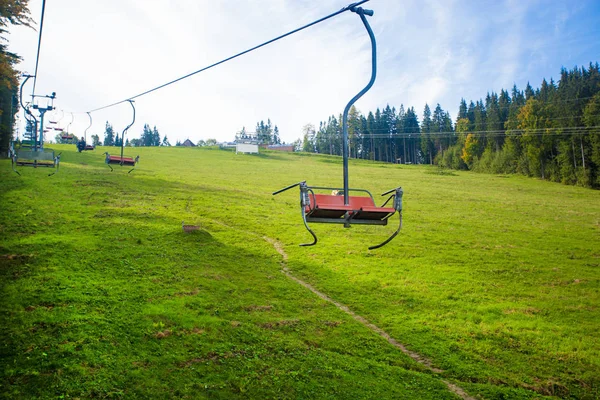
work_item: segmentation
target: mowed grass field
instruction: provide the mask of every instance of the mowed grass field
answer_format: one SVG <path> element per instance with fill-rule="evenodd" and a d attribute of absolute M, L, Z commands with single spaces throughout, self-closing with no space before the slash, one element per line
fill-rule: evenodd
<path fill-rule="evenodd" d="M 313 225 L 320 244 L 305 249 L 297 245 L 311 239 L 301 223 L 297 189 L 273 197 L 270 192 L 302 180 L 318 186 L 341 186 L 341 157 L 269 152 L 256 156 L 205 148 L 126 148 L 126 155 L 140 155 L 140 166 L 130 174 L 118 165 L 112 173 L 104 163 L 103 148 L 79 154 L 73 146 L 53 146 L 62 153 L 61 172 L 49 178 L 45 169 L 22 168 L 20 178 L 10 169 L 10 161 L 0 160 L 0 394 L 5 398 L 231 398 L 457 399 L 444 382 L 456 383 L 474 399 L 600 398 L 600 192 L 515 176 L 497 176 L 359 161 L 350 161 L 350 187 L 369 189 L 375 195 L 400 185 L 404 188 L 404 229 L 397 238 L 383 248 L 369 252 L 366 247 L 383 241 L 395 228 L 396 219 L 386 227 L 342 227 L 338 225 Z M 388 333 L 392 338 L 430 362 L 436 372 L 409 357 L 373 331 L 281 272 L 283 268 Z M 202 227 L 192 234 L 183 233 L 182 221 Z"/>

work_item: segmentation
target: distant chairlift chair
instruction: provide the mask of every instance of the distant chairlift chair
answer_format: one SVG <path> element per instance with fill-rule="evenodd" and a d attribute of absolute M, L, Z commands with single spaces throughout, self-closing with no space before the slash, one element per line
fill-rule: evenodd
<path fill-rule="evenodd" d="M 87 139 L 87 132 L 92 125 L 92 118 L 90 112 L 87 112 L 88 117 L 90 122 L 89 125 L 84 132 L 84 137 L 79 140 L 76 145 L 79 152 L 86 151 L 91 151 L 95 149 L 94 145 L 90 144 L 88 144 Z"/>
<path fill-rule="evenodd" d="M 139 155 L 134 158 L 130 157 L 124 157 L 123 154 L 125 138 L 125 135 L 128 129 L 134 124 L 136 112 L 133 103 L 135 102 L 132 100 L 127 100 L 132 107 L 133 111 L 133 120 L 124 130 L 121 137 L 121 156 L 112 156 L 107 152 L 104 153 L 106 157 L 105 161 L 111 170 L 112 173 L 113 169 L 111 164 L 117 164 L 121 166 L 133 166 L 133 168 L 128 171 L 128 173 L 132 172 L 139 160 Z"/>
<path fill-rule="evenodd" d="M 349 188 L 348 181 L 348 159 L 349 151 L 348 128 L 348 114 L 351 107 L 360 97 L 370 89 L 376 79 L 376 43 L 374 35 L 365 15 L 372 16 L 373 11 L 354 6 L 349 9 L 359 15 L 371 39 L 372 51 L 372 72 L 370 82 L 346 105 L 343 115 L 343 168 L 344 188 L 309 186 L 304 181 L 288 186 L 273 193 L 275 195 L 298 186 L 300 190 L 300 209 L 304 225 L 313 238 L 313 242 L 303 244 L 299 246 L 311 246 L 317 244 L 317 237 L 307 223 L 326 223 L 343 224 L 345 228 L 355 224 L 385 226 L 393 215 L 397 213 L 399 217 L 399 224 L 397 229 L 390 237 L 380 244 L 369 247 L 370 250 L 379 248 L 387 244 L 398 234 L 402 227 L 402 201 L 403 191 L 401 187 L 390 190 L 381 195 L 390 197 L 378 208 L 371 193 L 367 190 Z M 369 196 L 350 196 L 349 192 L 360 192 L 365 193 Z M 331 191 L 330 194 L 315 193 L 316 190 L 324 190 Z"/>

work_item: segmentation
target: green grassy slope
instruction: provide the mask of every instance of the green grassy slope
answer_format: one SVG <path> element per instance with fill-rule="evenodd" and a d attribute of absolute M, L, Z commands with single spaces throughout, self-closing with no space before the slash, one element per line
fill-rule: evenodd
<path fill-rule="evenodd" d="M 274 153 L 251 157 L 212 149 L 126 149 L 142 158 L 137 170 L 128 175 L 122 168 L 110 173 L 99 151 L 77 154 L 72 146 L 55 146 L 63 152 L 60 173 L 47 178 L 44 170 L 22 169 L 22 178 L 11 172 L 9 161 L 0 162 L 0 335 L 5 339 L 0 346 L 1 393 L 10 397 L 302 398 L 454 398 L 440 378 L 455 382 L 474 395 L 487 398 L 600 397 L 599 334 L 600 192 L 522 178 L 458 173 L 439 176 L 434 169 L 350 161 L 351 185 L 379 193 L 402 184 L 405 190 L 405 229 L 391 244 L 377 251 L 367 251 L 367 246 L 382 241 L 395 228 L 314 225 L 320 244 L 308 249 L 296 245 L 310 239 L 300 220 L 297 190 L 272 197 L 270 192 L 303 179 L 314 185 L 341 185 L 341 159 L 332 157 Z M 443 373 L 436 376 L 329 303 L 322 300 L 280 273 L 282 257 L 262 236 L 283 242 L 291 272 L 382 328 L 406 346 L 431 360 Z M 181 222 L 201 225 L 201 231 L 183 234 Z"/>

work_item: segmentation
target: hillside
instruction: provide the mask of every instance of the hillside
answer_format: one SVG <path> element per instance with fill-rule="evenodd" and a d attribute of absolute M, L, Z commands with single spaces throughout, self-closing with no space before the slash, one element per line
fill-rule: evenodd
<path fill-rule="evenodd" d="M 599 398 L 600 350 L 598 340 L 600 290 L 600 192 L 522 177 L 439 170 L 433 167 L 350 160 L 350 187 L 370 189 L 374 195 L 402 184 L 405 192 L 404 229 L 394 241 L 379 250 L 368 251 L 367 246 L 383 241 L 395 228 L 312 225 L 321 242 L 308 249 L 296 246 L 310 239 L 301 222 L 296 190 L 273 197 L 272 191 L 302 180 L 321 186 L 341 186 L 341 157 L 269 152 L 253 157 L 210 148 L 126 148 L 126 155 L 140 155 L 140 166 L 130 174 L 119 168 L 111 174 L 99 150 L 78 154 L 73 146 L 54 145 L 62 154 L 61 171 L 50 178 L 45 170 L 23 169 L 21 178 L 11 171 L 9 161 L 0 160 L 0 334 L 3 339 L 0 354 L 0 393 L 9 398 L 149 398 L 457 398 L 455 385 L 476 398 Z M 200 225 L 200 230 L 190 234 L 182 232 L 181 223 Z"/>

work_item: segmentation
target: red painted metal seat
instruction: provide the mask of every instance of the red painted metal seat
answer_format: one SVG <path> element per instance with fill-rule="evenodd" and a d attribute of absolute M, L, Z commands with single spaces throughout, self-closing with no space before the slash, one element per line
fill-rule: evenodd
<path fill-rule="evenodd" d="M 375 220 L 383 220 L 394 214 L 396 210 L 390 207 L 377 207 L 371 197 L 359 196 L 349 196 L 349 205 L 344 205 L 344 197 L 339 195 L 333 195 L 317 194 L 309 193 L 312 206 L 308 205 L 305 209 L 306 216 L 310 218 L 342 218 L 348 214 L 352 219 Z"/>
<path fill-rule="evenodd" d="M 114 164 L 125 165 L 133 166 L 136 164 L 136 160 L 132 157 L 124 157 L 107 155 L 106 163 L 110 164 Z"/>
<path fill-rule="evenodd" d="M 349 205 L 344 205 L 344 198 L 341 196 L 309 193 L 311 203 L 305 207 L 305 212 L 307 217 L 318 218 L 340 218 L 346 214 L 346 212 L 350 212 L 354 209 Z"/>
<path fill-rule="evenodd" d="M 116 155 L 110 155 L 105 151 L 105 162 L 110 168 L 112 172 L 113 170 L 111 164 L 116 164 L 122 166 L 132 166 L 133 168 L 127 172 L 129 173 L 134 170 L 135 167 L 139 160 L 139 156 L 133 157 L 123 157 Z"/>

